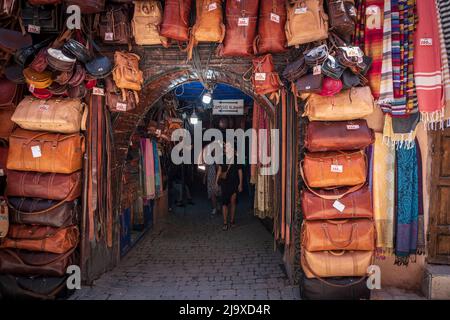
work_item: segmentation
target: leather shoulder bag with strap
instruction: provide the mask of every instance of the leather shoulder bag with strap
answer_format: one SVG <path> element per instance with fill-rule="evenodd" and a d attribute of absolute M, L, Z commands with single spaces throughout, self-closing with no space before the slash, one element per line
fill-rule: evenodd
<path fill-rule="evenodd" d="M 163 15 L 162 7 L 160 1 L 147 0 L 143 1 L 134 1 L 134 15 L 132 21 L 132 29 L 135 42 L 139 45 L 162 45 L 166 47 L 169 46 L 168 39 L 160 35 L 160 31 Z"/>
<path fill-rule="evenodd" d="M 258 34 L 255 38 L 254 45 L 254 50 L 255 54 L 276 53 L 281 53 L 287 51 L 287 41 L 285 31 L 285 26 L 287 18 L 286 11 L 286 5 L 285 0 L 270 0 L 268 1 L 261 1 L 260 4 L 258 26 Z"/>
<path fill-rule="evenodd" d="M 126 97 L 125 101 L 122 97 L 121 89 L 118 89 L 111 77 L 105 78 L 105 86 L 106 104 L 111 112 L 123 112 L 130 111 L 136 108 L 136 103 L 135 96 L 131 90 L 126 90 L 125 88 L 126 93 Z"/>
<path fill-rule="evenodd" d="M 271 54 L 267 54 L 265 55 L 254 58 L 252 62 L 253 66 L 252 76 L 251 80 L 255 93 L 262 95 L 272 93 L 278 93 L 279 97 L 279 91 L 282 87 L 282 83 L 277 72 L 276 71 L 273 63 L 273 59 Z"/>

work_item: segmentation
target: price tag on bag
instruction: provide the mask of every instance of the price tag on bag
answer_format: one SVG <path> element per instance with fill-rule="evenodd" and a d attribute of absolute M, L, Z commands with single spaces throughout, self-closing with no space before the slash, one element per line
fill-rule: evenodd
<path fill-rule="evenodd" d="M 367 7 L 366 11 L 366 15 L 373 15 L 378 14 L 379 11 L 379 7 L 377 6 L 370 6 L 368 7 Z"/>
<path fill-rule="evenodd" d="M 38 158 L 42 157 L 40 146 L 32 146 L 31 149 L 33 158 Z"/>
<path fill-rule="evenodd" d="M 118 102 L 116 104 L 116 109 L 120 111 L 127 111 L 127 105 L 126 103 Z"/>
<path fill-rule="evenodd" d="M 321 70 L 321 65 L 316 65 L 318 66 L 314 66 L 313 71 L 313 75 L 320 75 L 322 73 Z"/>
<path fill-rule="evenodd" d="M 420 41 L 420 46 L 432 46 L 433 44 L 433 39 L 431 38 L 421 38 Z"/>
<path fill-rule="evenodd" d="M 29 33 L 40 34 L 40 28 L 42 27 L 35 25 L 30 25 L 32 24 L 28 25 L 28 31 Z"/>
<path fill-rule="evenodd" d="M 265 81 L 266 79 L 266 73 L 255 73 L 255 81 Z"/>
<path fill-rule="evenodd" d="M 114 40 L 114 36 L 112 32 L 106 32 L 104 38 L 105 41 L 112 41 Z"/>
<path fill-rule="evenodd" d="M 343 173 L 343 165 L 331 165 L 331 172 L 336 173 Z"/>
<path fill-rule="evenodd" d="M 294 10 L 294 14 L 303 14 L 307 12 L 307 7 L 299 7 Z"/>
<path fill-rule="evenodd" d="M 270 20 L 274 22 L 279 24 L 280 22 L 280 16 L 278 14 L 272 13 L 270 15 Z"/>
<path fill-rule="evenodd" d="M 208 9 L 208 11 L 212 11 L 217 9 L 217 3 L 214 2 L 214 3 L 209 4 Z"/>
<path fill-rule="evenodd" d="M 350 124 L 346 126 L 347 128 L 347 130 L 357 130 L 361 127 L 359 125 L 355 124 Z"/>
<path fill-rule="evenodd" d="M 248 26 L 249 24 L 249 18 L 247 17 L 245 18 L 239 18 L 238 21 L 238 26 Z"/>
<path fill-rule="evenodd" d="M 97 87 L 93 87 L 93 94 L 96 95 L 104 96 L 104 89 L 102 88 Z"/>
<path fill-rule="evenodd" d="M 333 203 L 333 207 L 338 210 L 338 211 L 342 213 L 345 209 L 345 205 L 343 204 L 338 200 L 337 200 Z"/>
<path fill-rule="evenodd" d="M 50 107 L 50 106 L 46 104 L 41 104 L 43 105 L 39 105 L 39 111 L 48 111 Z"/>

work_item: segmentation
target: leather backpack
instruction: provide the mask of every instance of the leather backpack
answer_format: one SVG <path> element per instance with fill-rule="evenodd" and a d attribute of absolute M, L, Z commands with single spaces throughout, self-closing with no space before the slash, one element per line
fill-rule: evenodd
<path fill-rule="evenodd" d="M 106 9 L 106 11 L 101 14 L 99 18 L 99 24 L 98 35 L 102 42 L 106 44 L 112 44 L 117 45 L 130 44 L 131 36 L 131 29 L 128 14 L 128 7 L 125 5 L 109 5 Z"/>
<path fill-rule="evenodd" d="M 284 30 L 287 18 L 286 13 L 286 5 L 285 0 L 271 0 L 260 2 L 258 29 L 258 34 L 255 39 L 254 46 L 255 54 L 276 53 L 281 53 L 287 51 L 287 44 L 286 35 Z"/>
<path fill-rule="evenodd" d="M 254 58 L 252 64 L 253 62 L 253 70 L 251 79 L 254 91 L 258 94 L 262 95 L 270 93 L 278 93 L 281 88 L 282 84 L 278 74 L 275 70 L 271 53 L 266 55 Z"/>
<path fill-rule="evenodd" d="M 192 0 L 165 0 L 163 22 L 161 26 L 161 36 L 179 41 L 189 42 L 190 13 L 191 13 Z"/>
<path fill-rule="evenodd" d="M 285 26 L 286 37 L 288 42 L 288 46 L 295 46 L 321 40 L 324 40 L 328 38 L 328 17 L 323 8 L 323 0 L 289 0 L 287 7 L 287 22 Z"/>
<path fill-rule="evenodd" d="M 160 27 L 162 22 L 163 12 L 160 1 L 147 0 L 143 1 L 134 1 L 134 15 L 132 21 L 132 27 L 134 39 L 137 45 L 162 45 L 165 47 L 169 46 L 168 39 L 160 35 Z"/>
<path fill-rule="evenodd" d="M 123 112 L 130 111 L 136 108 L 137 105 L 133 91 L 125 89 L 126 99 L 122 99 L 122 93 L 120 89 L 118 89 L 111 77 L 105 78 L 105 86 L 106 104 L 111 112 Z"/>
<path fill-rule="evenodd" d="M 349 41 L 355 30 L 355 23 L 357 18 L 356 14 L 356 10 L 354 0 L 327 0 L 327 6 L 330 25 L 331 29 L 343 38 L 344 40 Z"/>
<path fill-rule="evenodd" d="M 76 5 L 80 7 L 80 11 L 84 14 L 88 14 L 99 13 L 103 11 L 105 7 L 105 0 L 65 0 L 67 6 L 72 5 Z"/>
<path fill-rule="evenodd" d="M 133 90 L 135 94 L 136 102 L 139 102 L 139 98 L 136 91 L 140 91 L 144 81 L 143 76 L 143 72 L 139 68 L 139 62 L 140 58 L 137 54 L 125 52 L 116 51 L 114 55 L 114 59 L 115 65 L 113 72 L 113 78 L 116 85 L 119 89 L 122 89 L 122 99 L 126 101 L 126 93 L 125 89 Z"/>
<path fill-rule="evenodd" d="M 29 1 L 22 1 L 22 6 L 20 10 L 21 16 L 25 30 L 32 33 L 42 34 L 43 33 L 59 33 L 61 29 L 62 24 L 61 7 L 52 5 L 48 6 L 34 6 L 27 2 Z"/>
<path fill-rule="evenodd" d="M 253 43 L 256 36 L 257 29 L 258 10 L 259 0 L 227 0 L 226 5 L 226 32 L 223 44 L 219 45 L 218 52 L 219 56 L 235 56 L 248 57 L 253 55 L 254 53 Z"/>

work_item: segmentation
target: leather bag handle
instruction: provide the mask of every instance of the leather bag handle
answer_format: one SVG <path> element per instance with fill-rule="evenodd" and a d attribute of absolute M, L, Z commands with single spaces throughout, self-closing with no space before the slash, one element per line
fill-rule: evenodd
<path fill-rule="evenodd" d="M 356 223 L 352 223 L 352 228 L 349 239 L 345 241 L 340 242 L 334 241 L 329 233 L 329 231 L 327 226 L 324 222 L 321 226 L 323 231 L 324 231 L 326 237 L 332 244 L 341 249 L 345 249 L 346 248 L 353 242 L 354 236 L 356 229 Z"/>
<path fill-rule="evenodd" d="M 37 266 L 44 266 L 60 260 L 64 259 L 68 257 L 76 250 L 77 246 L 76 246 L 64 254 L 62 255 L 57 255 L 57 257 L 55 257 L 55 259 L 48 261 L 45 262 L 47 263 L 25 263 L 20 257 L 14 250 L 8 250 L 8 254 L 9 253 L 15 257 L 18 260 L 22 262 L 22 264 L 26 265 Z"/>

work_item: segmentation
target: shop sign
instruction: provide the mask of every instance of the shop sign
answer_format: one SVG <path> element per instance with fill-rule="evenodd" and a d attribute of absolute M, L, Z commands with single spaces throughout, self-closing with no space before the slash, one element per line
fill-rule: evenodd
<path fill-rule="evenodd" d="M 243 115 L 244 113 L 244 100 L 242 99 L 238 99 L 236 100 L 213 100 L 213 115 Z"/>

